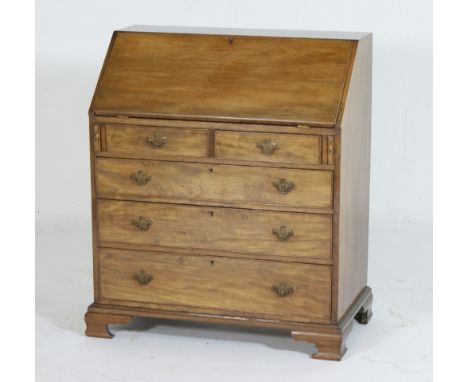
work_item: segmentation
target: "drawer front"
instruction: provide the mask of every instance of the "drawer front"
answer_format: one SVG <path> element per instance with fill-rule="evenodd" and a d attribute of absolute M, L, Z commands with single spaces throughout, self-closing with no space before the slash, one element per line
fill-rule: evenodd
<path fill-rule="evenodd" d="M 223 131 L 217 131 L 215 142 L 215 154 L 216 158 L 256 161 L 309 164 L 321 164 L 321 137 L 308 135 L 273 134 Z"/>
<path fill-rule="evenodd" d="M 124 197 L 133 196 L 156 199 L 158 198 L 182 201 L 201 201 L 247 203 L 308 208 L 331 209 L 332 205 L 332 171 L 302 170 L 192 163 L 131 160 L 103 158 L 98 158 L 96 162 L 97 186 L 98 195 L 109 197 L 117 196 Z"/>
<path fill-rule="evenodd" d="M 208 131 L 197 129 L 187 129 L 156 127 L 125 126 L 105 125 L 103 128 L 103 140 L 104 144 L 103 151 L 111 153 L 122 154 L 130 154 L 148 158 L 162 156 L 206 157 L 208 153 Z"/>
<path fill-rule="evenodd" d="M 305 322 L 330 322 L 331 267 L 306 264 L 294 264 L 269 261 L 202 256 L 183 256 L 171 254 L 109 249 L 101 249 L 99 253 L 100 283 L 100 298 L 116 300 L 123 305 L 132 302 L 142 306 L 148 304 L 163 308 L 179 310 L 194 308 L 220 314 L 234 314 L 243 313 L 251 316 Z"/>
<path fill-rule="evenodd" d="M 203 249 L 236 253 L 254 254 L 306 261 L 314 259 L 327 260 L 331 258 L 332 216 L 325 215 L 247 210 L 227 208 L 204 207 L 169 204 L 99 200 L 98 208 L 99 239 L 102 246 L 112 246 L 112 243 L 152 247 Z"/>

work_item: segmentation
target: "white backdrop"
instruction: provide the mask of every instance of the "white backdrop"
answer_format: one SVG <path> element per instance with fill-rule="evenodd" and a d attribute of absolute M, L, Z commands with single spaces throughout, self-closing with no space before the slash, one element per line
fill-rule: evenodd
<path fill-rule="evenodd" d="M 366 329 L 354 328 L 359 334 L 351 336 L 347 362 L 333 369 L 333 374 L 321 374 L 325 369 L 313 369 L 324 364 L 290 357 L 296 374 L 304 373 L 304 380 L 312 374 L 333 380 L 361 380 L 365 376 L 378 375 L 380 381 L 430 380 L 432 271 L 431 262 L 432 222 L 432 3 L 427 0 L 330 0 L 322 1 L 300 0 L 173 0 L 167 1 L 145 0 L 37 0 L 36 49 L 36 151 L 37 289 L 38 375 L 40 380 L 74 380 L 72 371 L 81 368 L 86 380 L 103 380 L 99 357 L 118 348 L 117 335 L 111 348 L 83 337 L 82 314 L 92 299 L 91 278 L 90 183 L 87 111 L 113 29 L 136 24 L 243 28 L 360 31 L 374 33 L 370 229 L 369 284 L 375 290 L 374 317 Z M 272 374 L 270 381 L 288 372 L 272 359 L 281 352 L 271 352 L 263 364 L 255 347 L 239 347 L 238 359 L 260 378 L 267 368 Z M 186 350 L 185 357 L 198 357 L 198 368 L 207 367 L 205 350 L 182 341 L 175 353 Z M 120 334 L 126 350 L 134 353 L 157 352 L 158 340 L 133 349 L 124 332 Z M 113 370 L 107 370 L 107 374 L 123 381 L 126 371 L 109 359 Z M 215 358 L 233 351 L 232 340 L 225 349 L 218 343 L 217 351 L 207 356 Z M 164 362 L 171 352 L 161 348 L 162 369 L 176 363 L 171 358 Z M 94 366 L 97 374 L 84 373 L 84 364 Z M 236 376 L 231 363 L 222 364 L 226 371 Z M 198 336 L 211 338 L 219 334 L 209 332 Z M 349 365 L 358 365 L 359 373 L 353 374 Z M 76 349 L 75 353 L 61 353 L 63 348 Z M 225 334 L 227 339 L 238 338 L 235 334 Z M 81 350 L 86 346 L 88 358 Z M 63 375 L 55 369 L 62 367 Z M 178 332 L 173 327 L 168 333 Z M 185 372 L 196 370 L 188 367 Z"/>

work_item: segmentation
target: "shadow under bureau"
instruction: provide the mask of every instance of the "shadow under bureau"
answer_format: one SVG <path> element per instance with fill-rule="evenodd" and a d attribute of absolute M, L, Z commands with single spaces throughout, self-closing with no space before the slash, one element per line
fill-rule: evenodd
<path fill-rule="evenodd" d="M 128 323 L 134 315 L 289 329 L 293 338 L 314 343 L 318 349 L 313 358 L 340 360 L 346 350 L 345 342 L 354 318 L 365 324 L 370 319 L 372 296 L 367 280 L 369 168 L 370 143 L 372 38 L 370 34 L 291 32 L 256 31 L 254 36 L 243 30 L 134 28 L 114 32 L 89 111 L 91 146 L 94 282 L 94 301 L 85 315 L 88 336 L 111 338 L 107 325 Z"/>

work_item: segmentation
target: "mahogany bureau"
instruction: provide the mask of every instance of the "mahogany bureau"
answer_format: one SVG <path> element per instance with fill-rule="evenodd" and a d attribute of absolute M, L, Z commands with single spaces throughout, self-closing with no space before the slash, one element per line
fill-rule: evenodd
<path fill-rule="evenodd" d="M 369 167 L 370 147 L 372 34 L 291 32 L 153 28 L 134 27 L 114 32 L 89 111 L 91 150 L 94 281 L 94 301 L 85 315 L 87 336 L 111 338 L 107 325 L 128 323 L 133 315 L 287 329 L 294 339 L 315 343 L 317 349 L 312 358 L 340 360 L 346 350 L 345 341 L 354 320 L 366 324 L 371 316 L 372 295 L 367 281 Z"/>

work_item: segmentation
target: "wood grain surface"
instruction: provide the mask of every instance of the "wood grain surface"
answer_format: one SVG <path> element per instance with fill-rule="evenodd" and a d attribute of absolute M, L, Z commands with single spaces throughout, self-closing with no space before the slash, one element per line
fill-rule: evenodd
<path fill-rule="evenodd" d="M 253 202 L 268 205 L 276 205 L 330 209 L 332 205 L 332 171 L 301 170 L 278 168 L 261 168 L 245 166 L 217 165 L 206 163 L 186 163 L 100 158 L 96 162 L 97 190 L 100 196 L 124 195 L 146 197 L 153 200 L 161 198 L 208 201 L 233 202 Z M 280 193 L 273 184 L 282 178 L 294 183 L 294 189 L 286 194 Z M 132 179 L 130 174 L 142 171 L 151 178 L 146 185 L 140 186 Z"/>
<path fill-rule="evenodd" d="M 227 208 L 204 207 L 169 204 L 98 200 L 99 243 L 105 246 L 110 246 L 114 243 L 160 247 L 191 248 L 280 256 L 290 259 L 330 259 L 332 234 L 331 229 L 332 218 L 328 215 L 322 215 L 278 212 L 256 211 Z M 272 231 L 282 226 L 295 232 L 287 241 L 280 241 Z M 142 231 L 132 224 L 132 219 L 137 219 L 141 216 L 152 221 L 148 230 Z"/>
<path fill-rule="evenodd" d="M 369 201 L 370 167 L 371 124 L 372 62 L 372 37 L 370 36 L 360 42 L 357 50 L 345 109 L 342 121 L 340 175 L 339 239 L 337 243 L 339 247 L 338 269 L 338 319 L 343 316 L 356 297 L 367 284 L 368 243 L 369 227 Z"/>
<path fill-rule="evenodd" d="M 247 316 L 269 317 L 306 322 L 329 322 L 330 314 L 330 291 L 331 269 L 327 266 L 281 263 L 276 262 L 242 259 L 229 259 L 220 257 L 188 256 L 179 256 L 168 253 L 157 253 L 108 249 L 100 249 L 101 294 L 103 298 L 119 300 L 122 305 L 127 301 L 163 305 L 176 305 L 182 307 L 200 307 L 212 311 L 221 310 L 242 313 Z M 279 282 L 287 282 L 295 289 L 289 296 L 280 297 L 273 291 L 272 286 Z M 154 279 L 143 286 L 136 280 L 134 274 L 142 271 L 151 274 Z"/>
<path fill-rule="evenodd" d="M 321 164 L 321 140 L 320 136 L 295 135 L 287 134 L 277 134 L 255 133 L 228 131 L 217 131 L 215 135 L 215 157 L 226 159 L 242 159 L 248 161 L 263 161 L 267 162 Z M 271 140 L 276 145 L 276 149 L 269 155 L 265 154 L 256 144 Z"/>
<path fill-rule="evenodd" d="M 204 157 L 208 156 L 208 130 L 190 129 L 175 129 L 167 127 L 118 126 L 114 125 L 102 125 L 105 132 L 105 146 L 102 150 L 110 153 L 129 154 L 137 154 L 144 158 L 146 157 L 171 156 Z M 163 146 L 158 148 L 149 143 L 148 140 L 156 135 L 166 138 Z"/>
<path fill-rule="evenodd" d="M 91 108 L 96 112 L 135 113 L 140 115 L 189 117 L 193 118 L 250 121 L 270 121 L 274 123 L 301 123 L 330 126 L 335 125 L 353 41 L 345 40 L 235 36 L 194 35 L 116 32 L 109 56 L 96 90 Z"/>

